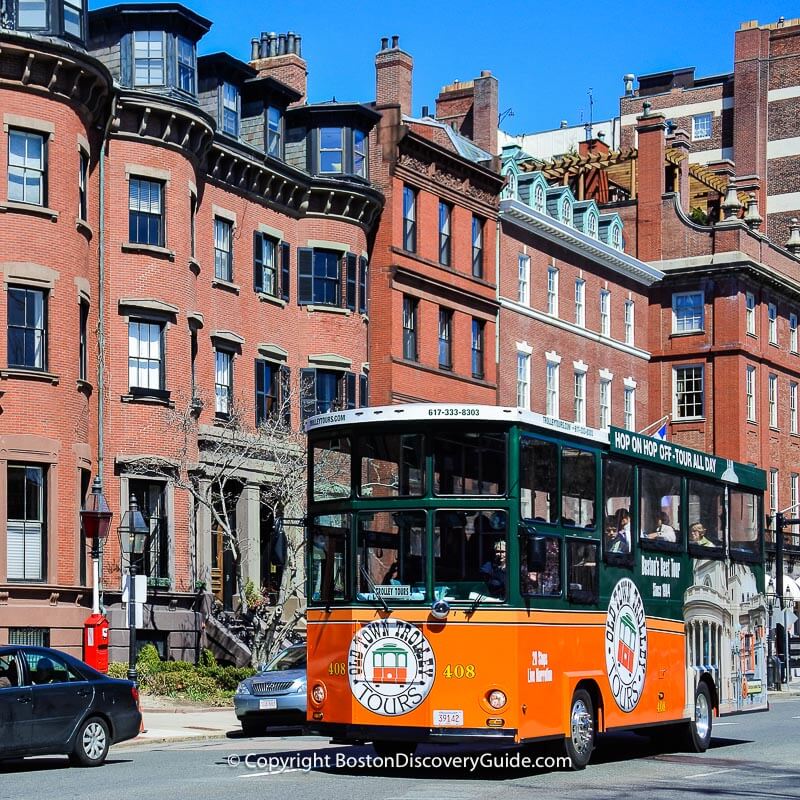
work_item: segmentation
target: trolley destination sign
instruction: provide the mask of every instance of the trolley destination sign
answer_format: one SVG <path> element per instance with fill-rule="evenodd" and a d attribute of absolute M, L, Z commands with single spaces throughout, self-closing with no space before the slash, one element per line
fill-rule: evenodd
<path fill-rule="evenodd" d="M 661 465 L 688 471 L 707 477 L 715 478 L 733 484 L 741 483 L 750 487 L 766 489 L 766 474 L 756 467 L 684 447 L 675 443 L 611 426 L 609 434 L 609 443 L 611 452 L 635 457 Z"/>

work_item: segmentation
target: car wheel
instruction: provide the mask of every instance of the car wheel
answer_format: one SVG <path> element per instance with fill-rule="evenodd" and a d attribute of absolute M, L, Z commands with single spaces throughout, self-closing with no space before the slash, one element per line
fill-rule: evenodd
<path fill-rule="evenodd" d="M 415 752 L 418 744 L 414 742 L 390 741 L 373 741 L 373 747 L 377 755 L 382 758 L 394 757 L 400 754 L 412 756 Z"/>
<path fill-rule="evenodd" d="M 594 746 L 595 729 L 593 704 L 589 693 L 581 688 L 574 693 L 570 707 L 569 720 L 570 730 L 569 734 L 564 740 L 564 752 L 569 759 L 573 770 L 583 770 L 589 762 Z"/>
<path fill-rule="evenodd" d="M 257 720 L 247 719 L 242 719 L 241 723 L 243 734 L 246 736 L 254 736 L 263 735 L 265 731 L 265 725 Z"/>
<path fill-rule="evenodd" d="M 91 717 L 82 723 L 78 730 L 73 750 L 69 759 L 75 764 L 86 767 L 93 767 L 101 765 L 106 758 L 110 744 L 109 730 L 107 724 L 101 719 L 97 717 Z"/>

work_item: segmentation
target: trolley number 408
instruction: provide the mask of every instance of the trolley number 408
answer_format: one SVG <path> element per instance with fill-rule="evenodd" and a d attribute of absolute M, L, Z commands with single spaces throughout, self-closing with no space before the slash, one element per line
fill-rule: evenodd
<path fill-rule="evenodd" d="M 442 674 L 444 678 L 455 678 L 457 679 L 466 678 L 470 679 L 475 677 L 476 673 L 476 667 L 472 664 L 449 664 L 445 666 Z"/>

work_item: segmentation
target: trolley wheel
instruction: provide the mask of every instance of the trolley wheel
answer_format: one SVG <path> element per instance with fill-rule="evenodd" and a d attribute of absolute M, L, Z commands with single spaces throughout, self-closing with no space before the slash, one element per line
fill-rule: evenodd
<path fill-rule="evenodd" d="M 583 689 L 578 689 L 574 694 L 570 706 L 569 720 L 570 726 L 570 734 L 564 738 L 563 751 L 569 759 L 573 770 L 583 770 L 589 762 L 594 748 L 595 736 L 595 718 L 592 700 L 588 692 Z"/>
<path fill-rule="evenodd" d="M 393 757 L 400 754 L 412 756 L 415 752 L 417 747 L 417 742 L 395 741 L 390 741 L 381 740 L 371 742 L 377 755 L 382 758 Z"/>
<path fill-rule="evenodd" d="M 701 753 L 707 750 L 711 741 L 713 713 L 710 693 L 706 683 L 700 682 L 697 687 L 695 694 L 694 713 L 693 719 L 681 725 L 681 748 L 689 752 Z"/>

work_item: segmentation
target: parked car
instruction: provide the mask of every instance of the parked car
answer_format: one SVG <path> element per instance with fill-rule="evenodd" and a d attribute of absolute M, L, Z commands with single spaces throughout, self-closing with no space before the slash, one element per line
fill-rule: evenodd
<path fill-rule="evenodd" d="M 37 755 L 66 754 L 75 765 L 96 766 L 104 763 L 110 745 L 138 736 L 141 723 L 137 689 L 131 681 L 110 678 L 70 655 L 51 648 L 9 645 L 0 647 L 0 759 Z"/>
<path fill-rule="evenodd" d="M 239 683 L 234 698 L 235 713 L 246 735 L 256 735 L 264 732 L 267 726 L 291 726 L 304 725 L 306 720 L 307 698 L 306 645 L 302 644 L 289 647 L 277 655 L 263 670 Z"/>

